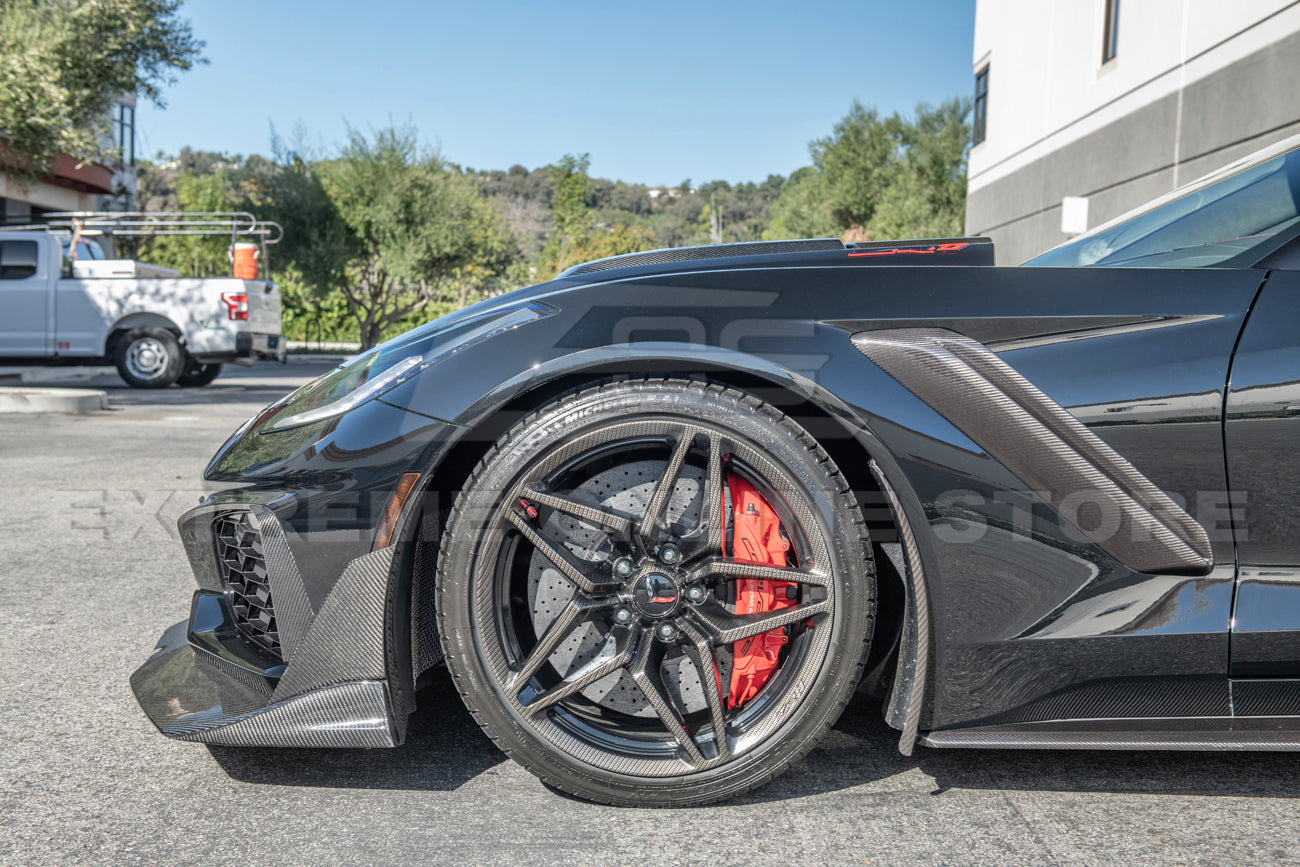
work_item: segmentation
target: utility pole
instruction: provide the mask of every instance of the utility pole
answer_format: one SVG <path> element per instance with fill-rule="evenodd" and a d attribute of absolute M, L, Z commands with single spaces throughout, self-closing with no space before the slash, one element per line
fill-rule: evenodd
<path fill-rule="evenodd" d="M 716 244 L 722 244 L 722 223 L 720 214 L 717 209 L 716 202 L 716 193 L 711 193 L 710 204 L 710 233 L 711 243 Z"/>

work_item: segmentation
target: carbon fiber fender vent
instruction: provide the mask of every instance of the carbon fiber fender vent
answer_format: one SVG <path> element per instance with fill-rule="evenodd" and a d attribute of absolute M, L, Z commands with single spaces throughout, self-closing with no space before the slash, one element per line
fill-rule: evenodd
<path fill-rule="evenodd" d="M 261 534 L 253 522 L 248 511 L 223 512 L 213 520 L 214 540 L 222 584 L 234 614 L 235 625 L 249 641 L 278 655 L 282 650 Z"/>
<path fill-rule="evenodd" d="M 1081 494 L 1108 511 L 1108 518 L 1095 528 L 1075 525 L 1091 542 L 1132 570 L 1143 573 L 1205 575 L 1213 568 L 1212 549 L 1205 529 L 1127 461 L 1069 413 L 983 345 L 951 330 L 918 328 L 861 332 L 852 337 L 853 344 L 867 357 L 961 431 L 1032 490 L 1044 492 L 1050 505 L 1059 512 Z"/>

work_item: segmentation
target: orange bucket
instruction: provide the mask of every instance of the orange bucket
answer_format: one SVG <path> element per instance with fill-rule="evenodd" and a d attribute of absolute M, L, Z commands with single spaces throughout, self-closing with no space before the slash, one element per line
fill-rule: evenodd
<path fill-rule="evenodd" d="M 260 252 L 257 244 L 248 242 L 238 242 L 232 245 L 230 253 L 232 264 L 233 277 L 238 279 L 255 280 L 259 278 L 259 266 Z"/>

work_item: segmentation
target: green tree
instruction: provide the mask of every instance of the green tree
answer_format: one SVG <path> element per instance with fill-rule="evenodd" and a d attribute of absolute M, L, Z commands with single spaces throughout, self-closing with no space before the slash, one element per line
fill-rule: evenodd
<path fill-rule="evenodd" d="M 292 270 L 306 300 L 322 302 L 330 310 L 347 309 L 341 298 L 325 303 L 324 297 L 344 282 L 346 268 L 352 255 L 349 230 L 323 183 L 323 173 L 329 165 L 307 145 L 305 130 L 297 129 L 289 142 L 282 140 L 272 128 L 273 162 L 250 157 L 245 185 L 247 195 L 243 205 L 262 219 L 278 223 L 283 229 L 283 237 L 270 251 L 276 267 L 287 266 Z"/>
<path fill-rule="evenodd" d="M 967 152 L 969 144 L 969 100 L 952 98 L 936 107 L 920 103 L 912 119 L 895 113 L 886 119 L 855 101 L 848 114 L 835 125 L 831 135 L 810 143 L 813 165 L 793 173 L 772 208 L 772 221 L 763 238 L 835 236 L 850 240 L 948 236 L 960 234 L 964 218 Z"/>
<path fill-rule="evenodd" d="M 409 126 L 384 128 L 368 137 L 353 129 L 339 158 L 322 165 L 322 182 L 347 229 L 350 260 L 340 287 L 357 322 L 363 350 L 377 344 L 389 327 L 420 311 L 445 292 L 458 271 L 492 276 L 503 272 L 517 256 L 517 247 L 503 229 L 496 211 L 481 197 L 475 184 L 446 165 L 437 153 L 420 148 L 416 131 Z"/>
<path fill-rule="evenodd" d="M 268 272 L 281 288 L 284 333 L 294 339 L 356 340 L 359 334 L 346 299 L 338 287 L 346 280 L 346 269 L 352 255 L 349 231 L 321 181 L 321 162 L 303 148 L 301 142 L 289 147 L 272 132 L 273 161 L 252 156 L 244 166 L 242 207 L 262 219 L 278 223 L 284 231 L 279 242 L 268 248 Z"/>
<path fill-rule="evenodd" d="M 359 340 L 358 324 L 349 309 L 347 298 L 334 286 L 324 286 L 311 282 L 296 265 L 280 257 L 274 277 L 280 291 L 282 302 L 282 332 L 288 339 L 308 341 L 335 341 L 354 342 Z"/>
<path fill-rule="evenodd" d="M 873 228 L 879 238 L 956 237 L 964 233 L 967 160 L 971 131 L 967 121 L 970 111 L 969 100 L 951 99 L 935 107 L 919 105 L 914 120 L 891 119 L 891 129 L 902 153 L 898 170 L 880 198 Z"/>
<path fill-rule="evenodd" d="M 62 153 L 84 160 L 105 158 L 106 152 L 100 138 L 112 101 L 124 94 L 138 94 L 162 106 L 161 91 L 181 71 L 201 62 L 202 43 L 194 38 L 189 23 L 178 17 L 181 0 L 3 0 L 0 4 L 0 133 L 4 138 L 0 167 L 15 177 L 33 179 L 45 173 L 54 155 Z"/>
<path fill-rule="evenodd" d="M 837 225 L 847 227 L 870 225 L 880 193 L 888 184 L 897 161 L 897 143 L 887 122 L 882 122 L 874 108 L 865 108 L 855 100 L 848 114 L 834 126 L 832 136 L 812 141 L 810 149 L 814 164 L 822 176 L 828 210 Z"/>
<path fill-rule="evenodd" d="M 580 245 L 573 248 L 573 262 L 577 263 L 642 251 L 655 248 L 654 237 L 647 227 L 618 224 L 605 229 L 596 230 L 587 236 Z"/>
<path fill-rule="evenodd" d="M 804 238 L 839 237 L 842 231 L 839 224 L 831 215 L 823 176 L 815 167 L 809 166 L 795 171 L 786 182 L 771 209 L 771 224 L 761 235 L 764 240 Z"/>
<path fill-rule="evenodd" d="M 542 271 L 551 276 L 564 270 L 579 261 L 577 250 L 585 244 L 594 226 L 594 216 L 587 203 L 591 185 L 588 171 L 590 162 L 588 154 L 570 155 L 563 157 L 551 170 L 554 186 L 552 210 L 553 232 L 542 253 Z"/>
<path fill-rule="evenodd" d="M 186 276 L 197 277 L 229 276 L 231 272 L 229 236 L 156 235 L 143 238 L 133 255 L 148 262 L 177 269 Z M 229 179 L 224 169 L 209 174 L 184 173 L 175 180 L 174 194 L 180 210 L 195 212 L 230 211 L 236 209 Z"/>

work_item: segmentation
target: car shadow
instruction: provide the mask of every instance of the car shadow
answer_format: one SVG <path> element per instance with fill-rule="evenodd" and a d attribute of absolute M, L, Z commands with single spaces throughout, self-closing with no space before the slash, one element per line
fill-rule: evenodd
<path fill-rule="evenodd" d="M 1262 752 L 935 749 L 917 745 L 911 758 L 898 752 L 899 733 L 884 723 L 879 702 L 861 697 L 851 703 L 826 739 L 791 771 L 736 803 L 778 801 L 849 788 L 918 769 L 935 782 L 930 794 L 937 797 L 954 790 L 1099 793 L 1291 798 L 1300 797 L 1300 753 Z"/>
<path fill-rule="evenodd" d="M 418 710 L 409 718 L 406 742 L 398 748 L 362 750 L 242 748 L 218 746 L 207 747 L 214 759 L 233 780 L 265 785 L 394 790 L 450 791 L 508 761 L 467 712 L 445 669 L 438 670 L 431 684 L 418 694 Z"/>
<path fill-rule="evenodd" d="M 898 732 L 883 723 L 880 702 L 861 695 L 852 702 L 820 745 L 771 783 L 728 804 L 781 802 L 848 789 L 918 770 L 935 781 L 930 793 L 937 798 L 952 790 L 1058 792 L 1300 798 L 1300 753 L 1135 751 L 941 750 L 918 746 L 911 758 L 898 753 Z M 231 779 L 256 784 L 390 790 L 451 791 L 508 761 L 468 714 L 444 668 L 419 695 L 419 710 L 411 717 L 406 744 L 391 750 L 315 750 L 208 747 L 213 757 Z"/>

